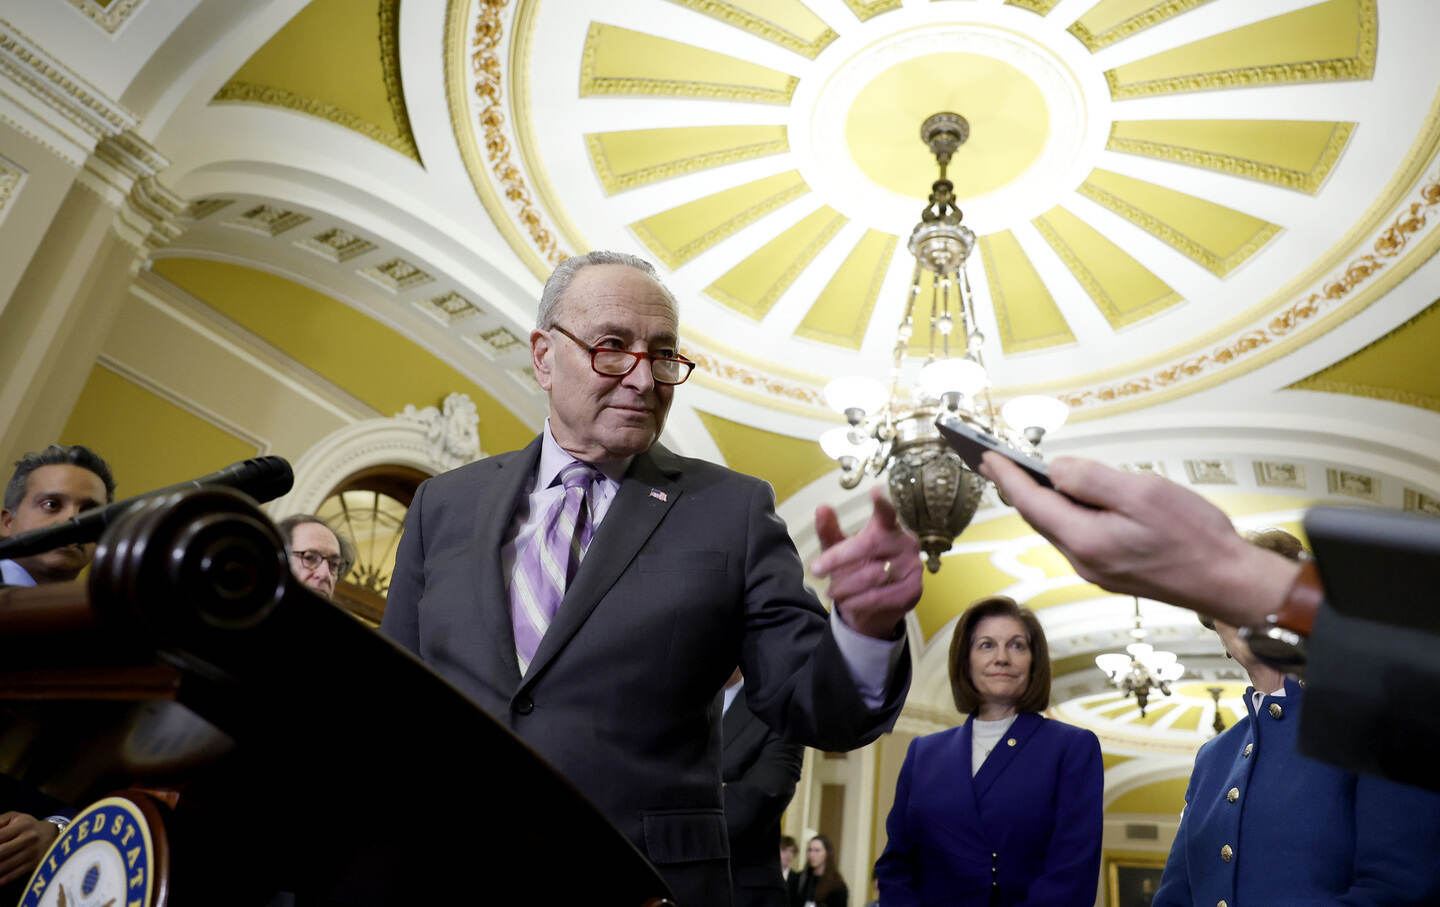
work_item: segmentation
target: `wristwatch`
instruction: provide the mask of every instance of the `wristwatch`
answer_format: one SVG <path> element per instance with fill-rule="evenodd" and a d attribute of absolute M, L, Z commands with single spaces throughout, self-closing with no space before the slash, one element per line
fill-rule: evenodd
<path fill-rule="evenodd" d="M 56 826 L 59 833 L 63 833 L 68 827 L 71 821 L 69 818 L 58 816 L 48 816 L 43 820 Z"/>
<path fill-rule="evenodd" d="M 1315 615 L 1324 597 L 1318 570 L 1313 560 L 1306 560 L 1278 610 L 1267 616 L 1262 626 L 1240 628 L 1238 635 L 1254 655 L 1271 667 L 1284 672 L 1303 675 L 1307 659 L 1306 642 L 1313 628 Z"/>

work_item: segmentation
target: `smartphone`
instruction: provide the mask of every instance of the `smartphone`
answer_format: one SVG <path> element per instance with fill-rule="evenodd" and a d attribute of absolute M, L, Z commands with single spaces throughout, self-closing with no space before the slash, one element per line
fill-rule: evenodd
<path fill-rule="evenodd" d="M 965 422 L 958 414 L 945 412 L 938 416 L 935 423 L 944 438 L 972 471 L 978 472 L 983 454 L 987 451 L 993 451 L 1009 459 L 1029 474 L 1034 481 L 1048 488 L 1054 487 L 1049 477 L 1047 464 L 1039 458 L 1025 454 L 995 437 Z"/>

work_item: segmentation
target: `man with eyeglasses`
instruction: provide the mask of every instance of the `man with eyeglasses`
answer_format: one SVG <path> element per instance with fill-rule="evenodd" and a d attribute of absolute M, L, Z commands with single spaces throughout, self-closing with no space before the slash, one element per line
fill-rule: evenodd
<path fill-rule="evenodd" d="M 0 517 L 0 537 L 9 537 L 64 522 L 86 511 L 113 502 L 116 484 L 108 464 L 92 450 L 80 445 L 51 445 L 42 451 L 27 453 L 15 463 L 15 469 L 6 486 Z M 75 810 L 13 778 L 0 773 L 0 902 L 13 903 L 23 895 L 24 883 L 40 861 L 42 856 L 75 814 Z M 95 543 L 74 544 L 12 560 L 0 558 L 0 585 L 33 586 L 74 581 L 92 560 Z"/>
<path fill-rule="evenodd" d="M 624 253 L 594 252 L 563 262 L 545 284 L 530 341 L 535 378 L 550 398 L 546 428 L 526 449 L 485 459 L 426 481 L 415 494 L 398 551 L 382 628 L 526 741 L 592 799 L 659 870 L 683 906 L 731 904 L 727 836 L 720 779 L 720 707 L 716 692 L 739 663 L 751 709 L 785 738 L 829 751 L 851 750 L 880 736 L 897 717 L 910 681 L 902 622 L 921 592 L 919 548 L 882 494 L 874 495 L 874 513 L 862 531 L 846 539 L 831 508 L 817 510 L 817 531 L 824 550 L 811 569 L 829 580 L 830 615 L 804 585 L 804 570 L 766 482 L 699 460 L 678 456 L 657 443 L 677 385 L 696 367 L 679 352 L 677 303 L 646 261 Z"/>
<path fill-rule="evenodd" d="M 285 538 L 292 572 L 300 582 L 328 599 L 333 597 L 336 584 L 348 570 L 355 558 L 352 545 L 335 532 L 320 517 L 310 514 L 296 514 L 281 520 L 276 526 Z"/>

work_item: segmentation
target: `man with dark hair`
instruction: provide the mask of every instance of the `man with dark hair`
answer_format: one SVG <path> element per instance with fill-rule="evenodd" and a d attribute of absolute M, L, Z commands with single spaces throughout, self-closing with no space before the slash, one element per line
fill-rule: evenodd
<path fill-rule="evenodd" d="M 332 598 L 336 584 L 348 571 L 355 561 L 356 555 L 353 544 L 336 532 L 320 517 L 310 514 L 295 514 L 280 521 L 276 526 L 285 538 L 292 572 L 300 582 L 327 598 Z"/>
<path fill-rule="evenodd" d="M 68 520 L 82 512 L 114 501 L 115 482 L 107 463 L 91 450 L 79 445 L 67 446 L 51 445 L 39 453 L 26 453 L 16 464 L 16 469 L 5 488 L 4 505 L 0 513 L 0 537 L 8 537 Z M 0 585 L 27 586 L 73 580 L 89 563 L 94 551 L 94 543 L 69 545 L 50 551 L 11 560 L 0 560 Z"/>
<path fill-rule="evenodd" d="M 115 482 L 106 462 L 86 447 L 51 445 L 40 453 L 28 453 L 19 460 L 6 488 L 0 518 L 0 537 L 9 537 L 70 519 L 80 513 L 113 501 Z M 20 895 L 19 888 L 73 814 L 61 804 L 8 777 L 0 774 L 0 897 L 12 901 Z M 0 585 L 27 586 L 71 581 L 89 564 L 95 547 L 93 543 L 71 545 L 25 557 L 0 560 Z"/>
<path fill-rule="evenodd" d="M 543 292 L 530 344 L 535 378 L 550 400 L 546 427 L 525 449 L 484 459 L 424 482 L 416 493 L 397 552 L 382 628 L 530 745 L 592 800 L 656 866 L 681 905 L 725 907 L 731 903 L 728 844 L 720 779 L 720 687 L 738 663 L 745 674 L 747 706 L 790 742 L 843 751 L 871 742 L 895 722 L 910 679 L 902 622 L 921 594 L 919 542 L 898 526 L 894 509 L 876 489 L 870 522 L 847 539 L 830 507 L 818 508 L 815 526 L 824 551 L 811 565 L 815 575 L 829 579 L 830 614 L 806 587 L 804 567 L 774 505 L 773 490 L 761 480 L 669 451 L 658 442 L 674 395 L 696 364 L 679 354 L 679 320 L 674 298 L 643 259 L 621 253 L 596 252 L 561 263 Z"/>

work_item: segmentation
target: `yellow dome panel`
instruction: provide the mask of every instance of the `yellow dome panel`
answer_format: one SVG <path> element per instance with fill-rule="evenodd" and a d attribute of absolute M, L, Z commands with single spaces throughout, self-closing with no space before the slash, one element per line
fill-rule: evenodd
<path fill-rule="evenodd" d="M 1090 600 L 1120 597 L 1093 584 L 1082 582 L 1047 590 L 1020 603 L 1035 611 L 1058 605 Z"/>
<path fill-rule="evenodd" d="M 959 328 L 960 322 L 959 313 L 960 307 L 959 284 L 949 281 L 937 281 L 933 272 L 920 270 L 919 292 L 915 296 L 912 312 L 914 329 L 907 349 L 907 356 L 925 358 L 932 356 L 956 356 L 965 354 L 968 347 L 967 339 Z M 948 298 L 948 309 L 957 328 L 947 338 L 937 332 L 934 338 L 935 348 L 931 349 L 930 321 L 938 317 L 946 308 Z"/>
<path fill-rule="evenodd" d="M 763 479 L 771 484 L 778 504 L 823 476 L 838 468 L 838 464 L 823 453 L 813 441 L 775 433 L 696 410 L 702 421 L 730 468 Z"/>
<path fill-rule="evenodd" d="M 1092 227 L 1062 207 L 1057 207 L 1032 221 L 1111 325 L 1117 329 L 1155 314 L 1181 301 L 1180 295 L 1123 250 Z"/>
<path fill-rule="evenodd" d="M 1179 47 L 1108 71 L 1106 77 L 1115 100 L 1179 92 L 1227 89 L 1252 85 L 1366 79 L 1373 75 L 1377 36 L 1376 0 L 1330 0 Z"/>
<path fill-rule="evenodd" d="M 1440 412 L 1440 361 L 1435 354 L 1440 347 L 1440 301 L 1436 301 L 1389 333 L 1348 357 L 1291 385 L 1287 388 L 1347 394 L 1399 403 Z"/>
<path fill-rule="evenodd" d="M 1002 348 L 1008 354 L 1046 348 L 1074 342 L 1075 338 L 1048 289 L 1012 232 L 1007 231 L 980 238 L 979 244 L 987 278 L 991 302 L 997 321 Z"/>
<path fill-rule="evenodd" d="M 914 612 L 920 623 L 924 638 L 929 641 L 950 621 L 965 610 L 976 599 L 994 594 L 1014 584 L 1017 579 L 993 564 L 989 553 L 946 554 L 943 561 L 944 569 L 934 574 L 927 572 L 922 576 L 923 592 Z"/>
<path fill-rule="evenodd" d="M 478 385 L 424 347 L 339 300 L 290 279 L 242 265 L 192 258 L 161 258 L 154 263 L 153 272 L 199 300 L 301 364 L 350 393 L 381 413 L 397 413 L 409 404 L 437 403 L 454 390 L 468 394 L 478 407 L 486 449 L 505 450 L 522 446 L 534 438 L 534 430 Z"/>
<path fill-rule="evenodd" d="M 804 269 L 846 223 L 848 219 L 828 206 L 822 206 L 750 255 L 706 288 L 706 294 L 735 310 L 758 321 L 763 318 Z"/>
<path fill-rule="evenodd" d="M 872 228 L 865 233 L 842 263 L 815 301 L 796 331 L 796 336 L 857 350 L 861 347 L 876 302 L 898 245 L 898 237 Z"/>
<path fill-rule="evenodd" d="M 1153 0 L 1101 0 L 1066 29 L 1091 51 L 1097 51 L 1132 35 L 1161 23 L 1205 3 L 1210 0 L 1172 0 L 1160 4 Z"/>
<path fill-rule="evenodd" d="M 947 173 L 960 200 L 992 192 L 1018 178 L 1041 154 L 1049 135 L 1049 111 L 1043 94 L 1034 81 L 1012 65 L 982 54 L 940 53 L 911 58 L 880 73 L 857 94 L 846 115 L 845 140 L 854 162 L 869 179 L 895 193 L 915 198 L 923 207 L 935 170 L 934 156 L 918 138 L 918 125 L 938 110 L 960 110 L 971 125 L 971 137 L 956 153 Z"/>
<path fill-rule="evenodd" d="M 121 482 L 124 496 L 139 494 L 209 472 L 231 463 L 263 453 L 255 444 L 231 433 L 99 363 L 93 367 L 61 433 L 59 444 L 83 444 L 101 452 Z"/>
<path fill-rule="evenodd" d="M 629 225 L 631 229 L 667 267 L 676 268 L 767 214 L 807 193 L 809 189 L 798 171 L 793 170 L 727 189 L 664 211 Z"/>
<path fill-rule="evenodd" d="M 1184 797 L 1189 781 L 1188 774 L 1183 777 L 1152 782 L 1126 792 L 1118 797 L 1105 809 L 1105 813 L 1139 813 L 1178 816 L 1185 805 Z"/>
<path fill-rule="evenodd" d="M 813 60 L 832 41 L 838 36 L 828 25 L 799 0 L 670 0 L 672 2 L 720 20 Z"/>
<path fill-rule="evenodd" d="M 321 118 L 353 130 L 421 162 L 412 132 L 400 79 L 398 22 L 399 0 L 385 0 L 377 5 L 358 5 L 348 0 L 315 0 L 300 11 L 247 60 L 214 97 L 214 101 L 249 102 L 278 106 Z"/>
<path fill-rule="evenodd" d="M 1254 254 L 1281 230 L 1279 226 L 1204 199 L 1138 179 L 1097 168 L 1077 191 L 1082 195 L 1136 224 L 1216 275 L 1223 277 Z"/>
<path fill-rule="evenodd" d="M 632 130 L 586 134 L 586 142 L 592 164 L 608 195 L 661 180 L 710 168 L 785 152 L 789 150 L 786 127 L 781 125 L 703 126 Z"/>
<path fill-rule="evenodd" d="M 582 54 L 580 96 L 609 95 L 654 95 L 751 101 L 776 104 L 788 104 L 798 81 L 795 77 L 752 63 L 699 47 L 620 27 L 591 22 Z"/>
<path fill-rule="evenodd" d="M 1351 122 L 1267 120 L 1153 120 L 1115 122 L 1106 149 L 1140 155 L 1208 169 L 1312 194 L 1316 193 L 1344 150 L 1356 124 Z"/>

